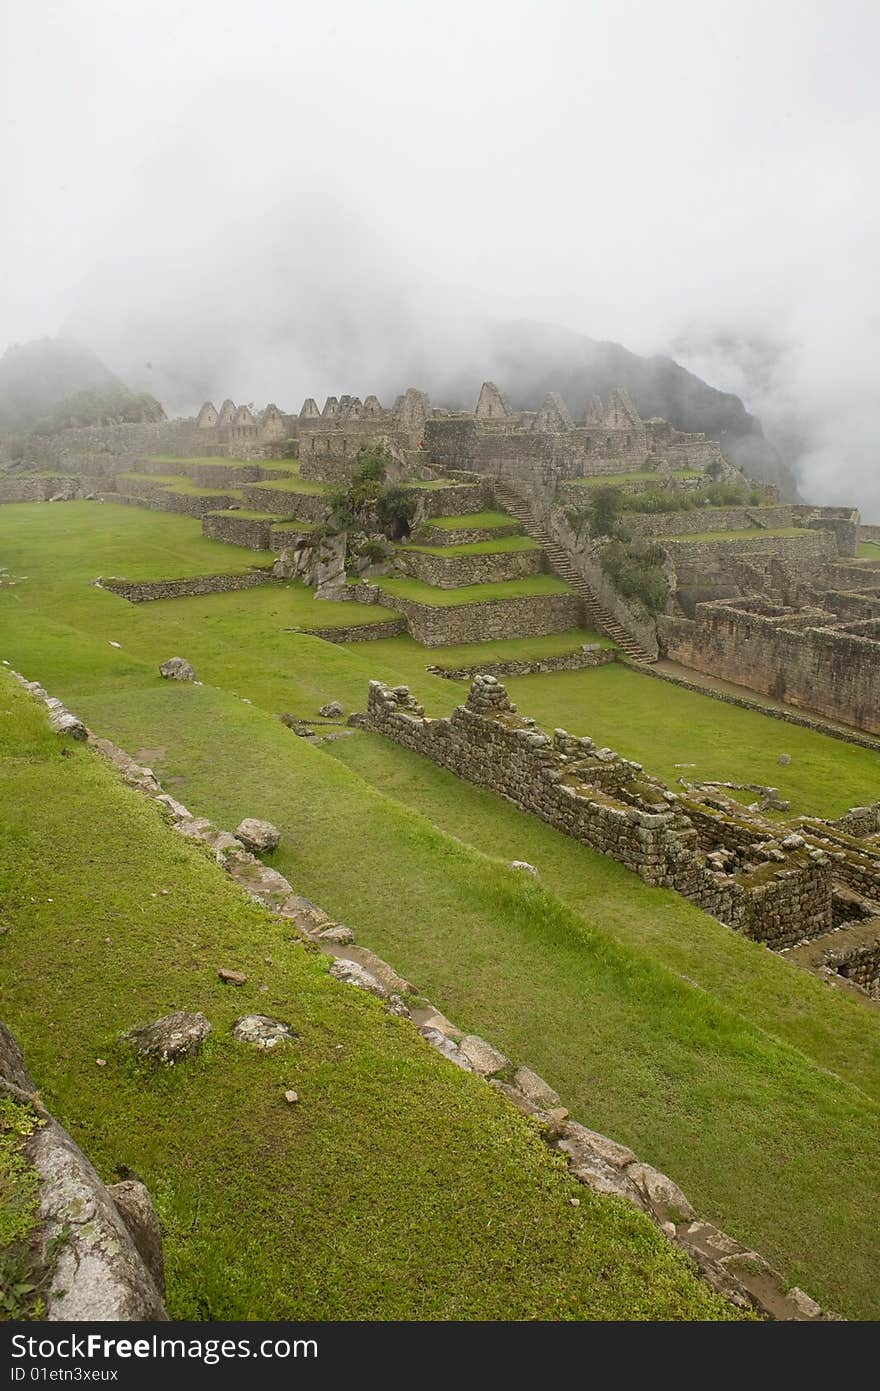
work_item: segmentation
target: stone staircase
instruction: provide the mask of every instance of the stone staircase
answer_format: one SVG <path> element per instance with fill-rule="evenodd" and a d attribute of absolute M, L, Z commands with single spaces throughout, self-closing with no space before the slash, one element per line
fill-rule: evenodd
<path fill-rule="evenodd" d="M 568 584 L 582 601 L 585 614 L 591 626 L 609 636 L 626 656 L 632 660 L 650 664 L 657 659 L 650 656 L 631 633 L 602 605 L 595 593 L 586 581 L 576 570 L 566 550 L 551 538 L 526 500 L 505 486 L 495 483 L 494 488 L 497 500 L 502 509 L 516 518 L 528 534 L 541 545 L 551 570 Z"/>

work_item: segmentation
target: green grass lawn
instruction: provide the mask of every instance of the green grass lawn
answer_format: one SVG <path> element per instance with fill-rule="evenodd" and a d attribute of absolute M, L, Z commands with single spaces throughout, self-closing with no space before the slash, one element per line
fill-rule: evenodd
<path fill-rule="evenodd" d="M 183 1319 L 533 1319 L 693 1319 L 737 1317 L 692 1272 L 649 1221 L 618 1201 L 593 1196 L 574 1183 L 525 1121 L 484 1084 L 442 1061 L 409 1025 L 388 1015 L 377 1000 L 330 979 L 326 961 L 234 888 L 206 853 L 176 837 L 151 804 L 124 788 L 95 753 L 62 747 L 39 708 L 3 675 L 0 690 L 6 797 L 0 807 L 0 873 L 4 887 L 2 1014 L 20 1041 L 44 1099 L 109 1182 L 131 1168 L 148 1183 L 163 1224 L 170 1313 Z M 201 1057 L 164 1070 L 135 1063 L 120 1033 L 179 1006 L 204 1010 L 214 1027 Z M 297 1030 L 295 1043 L 263 1054 L 232 1040 L 234 1018 L 247 1011 L 275 1012 Z M 249 977 L 241 990 L 220 984 L 216 970 L 232 962 Z M 282 1099 L 290 1086 L 300 1094 L 295 1108 Z"/>
<path fill-rule="evenodd" d="M 517 520 L 508 514 L 494 511 L 481 512 L 450 517 L 434 517 L 424 524 L 443 530 L 459 530 L 490 529 L 518 525 Z"/>
<path fill-rule="evenodd" d="M 207 513 L 208 516 L 226 518 L 241 518 L 247 520 L 254 520 L 270 522 L 274 526 L 278 524 L 287 524 L 293 519 L 287 519 L 276 514 L 242 508 L 223 509 Z"/>
<path fill-rule="evenodd" d="M 240 489 L 232 486 L 214 488 L 197 483 L 194 479 L 185 476 L 148 474 L 135 472 L 128 472 L 118 476 L 121 481 L 134 481 L 155 484 L 158 490 L 192 496 L 228 496 L 236 498 L 242 497 Z"/>
<path fill-rule="evenodd" d="M 288 477 L 261 481 L 244 485 L 250 489 L 273 492 L 289 492 L 310 495 L 320 495 L 331 491 L 328 485 L 303 480 L 298 476 Z"/>
<path fill-rule="evenodd" d="M 145 456 L 151 462 L 186 464 L 214 467 L 229 467 L 233 468 L 244 467 L 251 468 L 255 466 L 255 461 L 213 456 L 176 456 L 156 454 Z M 257 465 L 262 469 L 299 471 L 299 461 L 294 459 L 283 459 L 270 461 L 260 460 Z"/>
<path fill-rule="evenodd" d="M 593 476 L 566 480 L 567 484 L 588 488 L 607 486 L 617 487 L 631 483 L 651 482 L 661 484 L 668 479 L 683 481 L 705 477 L 700 470 L 676 470 L 672 471 L 644 470 L 626 473 Z"/>
<path fill-rule="evenodd" d="M 674 535 L 664 535 L 658 538 L 664 545 L 666 542 L 682 544 L 701 542 L 739 542 L 762 538 L 801 537 L 812 535 L 812 530 L 798 527 L 760 528 L 755 527 L 736 530 L 712 531 Z"/>
<path fill-rule="evenodd" d="M 543 595 L 566 594 L 571 592 L 569 586 L 556 577 L 548 574 L 539 574 L 531 577 L 494 583 L 460 587 L 452 590 L 445 590 L 408 578 L 382 578 L 379 582 L 381 590 L 393 600 L 399 598 L 431 606 L 442 607 Z"/>
<path fill-rule="evenodd" d="M 405 545 L 402 549 L 443 557 L 452 557 L 540 550 L 540 544 L 526 536 L 509 536 L 487 541 L 446 546 L 433 546 L 413 543 Z"/>
<path fill-rule="evenodd" d="M 641 675 L 621 664 L 577 672 L 562 672 L 507 679 L 504 683 L 521 710 L 550 730 L 561 725 L 577 736 L 587 735 L 644 764 L 648 771 L 675 787 L 679 777 L 751 782 L 778 787 L 782 797 L 792 801 L 793 813 L 837 816 L 853 805 L 875 801 L 880 785 L 880 754 Z M 777 761 L 783 752 L 791 756 L 791 763 L 783 766 Z"/>
<path fill-rule="evenodd" d="M 446 479 L 426 480 L 421 480 L 405 479 L 403 485 L 407 488 L 413 489 L 434 491 L 456 486 L 462 486 L 455 480 Z"/>
<path fill-rule="evenodd" d="M 281 631 L 295 610 L 330 611 L 293 585 L 132 607 L 89 584 L 95 574 L 116 572 L 137 552 L 143 578 L 173 574 L 205 553 L 242 552 L 202 538 L 194 520 L 163 513 L 74 503 L 0 508 L 0 551 L 18 583 L 0 588 L 0 655 L 62 696 L 98 729 L 149 760 L 174 794 L 228 826 L 244 815 L 269 815 L 286 836 L 276 859 L 296 887 L 356 928 L 360 940 L 382 952 L 464 1026 L 481 1031 L 545 1073 L 579 1118 L 616 1136 L 678 1179 L 700 1209 L 778 1262 L 791 1278 L 844 1314 L 876 1317 L 876 1179 L 871 1160 L 878 1117 L 877 1014 L 730 932 L 671 893 L 649 889 L 615 863 L 581 848 L 502 802 L 377 738 L 360 734 L 313 749 L 270 717 L 281 709 L 310 716 L 331 697 L 363 709 L 369 677 L 408 682 L 433 714 L 447 713 L 463 696 L 462 686 L 424 673 L 437 655 L 404 638 L 341 647 Z M 682 773 L 774 783 L 802 809 L 828 814 L 871 797 L 879 756 L 618 668 L 508 680 L 522 711 L 610 744 L 668 779 Z M 579 633 L 442 650 L 444 662 L 527 654 L 549 642 L 577 647 Z M 155 666 L 174 652 L 191 659 L 205 687 L 160 682 Z M 513 857 L 539 864 L 541 883 L 524 882 L 502 866 Z M 339 604 L 341 622 L 372 609 Z M 213 560 L 189 573 L 224 570 Z"/>
<path fill-rule="evenodd" d="M 857 558 L 863 559 L 880 560 L 880 542 L 862 541 L 859 545 L 856 552 Z"/>
<path fill-rule="evenodd" d="M 125 680 L 63 692 L 91 724 L 150 761 L 176 797 L 227 826 L 246 814 L 268 815 L 285 837 L 273 860 L 302 892 L 354 927 L 361 941 L 381 952 L 461 1025 L 493 1038 L 512 1056 L 529 1061 L 558 1088 L 578 1119 L 621 1139 L 681 1182 L 698 1209 L 778 1263 L 790 1278 L 848 1315 L 877 1313 L 873 1263 L 876 1184 L 873 1151 L 879 1138 L 880 1106 L 861 1088 L 750 1019 L 607 930 L 599 902 L 581 914 L 548 888 L 519 876 L 384 792 L 252 707 L 214 688 L 172 687 L 147 670 Z M 670 893 L 649 889 L 620 866 L 582 850 L 576 871 L 586 901 L 597 874 L 617 874 L 618 913 L 657 922 L 659 936 L 667 904 L 693 915 L 690 931 L 720 937 L 722 930 Z M 864 1007 L 865 1030 L 875 1028 L 874 1045 L 868 1045 L 852 1019 L 859 1002 L 841 1001 L 835 1057 L 864 1059 L 871 1046 L 876 1086 L 876 1018 Z M 750 955 L 781 974 L 776 988 L 793 990 L 795 1007 L 810 1010 L 809 991 L 799 994 L 792 966 L 745 942 L 737 963 L 747 982 Z M 450 779 L 446 794 L 452 808 L 468 787 Z M 504 859 L 519 856 L 524 840 L 518 833 L 502 851 Z M 419 771 L 430 788 L 435 770 L 425 764 Z M 394 757 L 388 763 L 388 788 L 394 788 Z M 491 819 L 495 803 L 487 798 L 482 811 Z"/>

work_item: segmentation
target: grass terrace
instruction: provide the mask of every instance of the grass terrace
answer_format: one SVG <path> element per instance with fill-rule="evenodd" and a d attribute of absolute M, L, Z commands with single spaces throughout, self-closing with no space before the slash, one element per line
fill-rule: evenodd
<path fill-rule="evenodd" d="M 414 480 L 408 479 L 403 481 L 403 486 L 408 489 L 423 490 L 439 490 L 456 486 L 461 486 L 462 480 L 445 479 L 425 480 Z"/>
<path fill-rule="evenodd" d="M 123 480 L 152 483 L 156 485 L 157 490 L 193 496 L 224 496 L 241 497 L 241 490 L 233 486 L 228 486 L 215 488 L 203 485 L 190 478 L 173 475 L 156 475 L 133 472 L 127 472 L 117 476 Z"/>
<path fill-rule="evenodd" d="M 214 469 L 251 469 L 255 466 L 261 469 L 274 469 L 299 470 L 299 459 L 226 459 L 219 455 L 185 455 L 185 453 L 148 453 L 144 456 L 152 463 L 196 463 L 201 467 L 214 467 Z"/>
<path fill-rule="evenodd" d="M 674 535 L 665 535 L 655 538 L 661 543 L 688 544 L 704 542 L 739 542 L 760 539 L 803 537 L 813 534 L 810 528 L 783 527 L 781 528 L 746 528 L 738 530 L 712 531 Z"/>
<path fill-rule="evenodd" d="M 288 525 L 291 519 L 282 517 L 277 514 L 240 508 L 222 509 L 204 514 L 208 516 L 233 519 L 238 518 L 249 520 L 269 522 L 274 526 L 278 524 Z"/>
<path fill-rule="evenodd" d="M 779 787 L 780 796 L 792 802 L 792 814 L 840 815 L 852 805 L 874 802 L 880 777 L 880 754 L 754 712 L 736 707 L 637 672 L 619 663 L 589 670 L 510 678 L 504 681 L 513 699 L 549 732 L 560 725 L 578 736 L 586 735 L 645 765 L 647 771 L 675 787 L 680 779 L 719 779 Z M 792 757 L 789 765 L 778 764 L 781 752 Z"/>
<path fill-rule="evenodd" d="M 622 1140 L 679 1181 L 701 1212 L 775 1261 L 791 1279 L 847 1317 L 877 1318 L 875 1153 L 880 1142 L 880 1015 L 865 1002 L 843 994 L 529 816 L 383 739 L 359 732 L 315 749 L 279 725 L 279 710 L 310 716 L 329 698 L 362 710 L 370 677 L 409 684 L 432 714 L 449 713 L 463 687 L 424 672 L 435 657 L 406 637 L 343 647 L 283 631 L 302 613 L 326 617 L 333 607 L 295 585 L 132 606 L 91 585 L 94 576 L 138 570 L 143 578 L 250 568 L 257 557 L 203 538 L 191 517 L 83 502 L 0 508 L 0 552 L 16 583 L 0 588 L 1 656 L 63 698 L 94 727 L 151 763 L 173 795 L 227 827 L 245 815 L 269 816 L 283 831 L 275 862 L 296 886 L 390 960 L 463 1027 L 480 1032 L 543 1073 L 579 1119 Z M 175 841 L 173 863 L 162 857 L 149 827 L 118 812 L 71 800 L 88 752 L 63 761 L 34 734 L 13 748 L 11 716 L 0 720 L 6 760 L 0 856 L 6 858 L 2 982 L 4 1015 L 19 1034 L 44 1095 L 107 1175 L 127 1163 L 153 1185 L 168 1237 L 173 1314 L 242 1317 L 257 1302 L 264 1315 L 464 1316 L 493 1316 L 560 1317 L 576 1303 L 559 1287 L 569 1259 L 585 1274 L 608 1249 L 596 1227 L 583 1248 L 566 1227 L 520 1224 L 523 1202 L 507 1161 L 511 1133 L 469 1125 L 455 1106 L 454 1163 L 443 1145 L 451 1110 L 397 1052 L 382 1066 L 360 1026 L 371 1003 L 343 998 L 350 1029 L 332 1022 L 306 976 L 286 974 L 296 960 L 246 902 L 233 912 L 191 875 L 193 848 Z M 606 742 L 672 782 L 680 775 L 772 783 L 801 810 L 830 816 L 875 797 L 880 755 L 616 667 L 507 680 L 522 712 Z M 127 1073 L 116 1039 L 119 1029 L 179 1004 L 205 1009 L 216 1026 L 202 1065 L 151 1080 Z M 287 1012 L 304 1041 L 289 1082 L 280 1059 L 239 1059 L 226 1025 L 262 982 L 271 988 L 253 999 Z M 442 660 L 470 664 L 579 642 L 579 633 L 442 650 Z M 193 661 L 204 687 L 161 682 L 156 665 L 176 651 Z M 214 979 L 219 964 L 242 968 L 251 982 L 233 1003 Z M 655 1299 L 663 1280 L 638 1266 L 640 1300 Z M 301 1092 L 295 1115 L 275 1103 L 281 1081 Z M 513 857 L 538 865 L 538 882 L 505 868 Z M 580 1297 L 579 1316 L 610 1307 L 594 1292 Z M 607 1298 L 618 1288 L 616 1266 L 603 1259 Z M 340 622 L 376 611 L 340 603 Z M 656 1317 L 686 1317 L 652 1302 Z"/>
<path fill-rule="evenodd" d="M 485 1085 L 442 1060 L 407 1022 L 390 1017 L 375 998 L 330 979 L 326 961 L 233 886 L 205 852 L 174 834 L 150 802 L 127 789 L 92 750 L 61 745 L 40 709 L 3 674 L 0 683 L 9 794 L 0 805 L 0 873 L 14 888 L 5 903 L 3 1015 L 19 1039 L 42 1096 L 109 1183 L 130 1166 L 147 1182 L 162 1221 L 170 1314 L 174 1319 L 728 1319 L 741 1317 L 705 1286 L 647 1219 L 621 1203 L 594 1196 L 570 1179 L 527 1122 Z M 140 1064 L 120 1039 L 121 1032 L 166 1012 L 172 1004 L 206 1011 L 214 1030 L 200 1057 L 165 1069 Z M 231 1024 L 243 1011 L 272 1009 L 295 1026 L 296 1042 L 269 1054 L 234 1042 Z M 218 964 L 234 962 L 249 978 L 239 991 L 217 981 Z M 282 1093 L 293 1085 L 300 1104 L 286 1106 Z"/>
<path fill-rule="evenodd" d="M 671 471 L 651 470 L 644 470 L 625 473 L 601 475 L 594 475 L 586 477 L 567 479 L 566 484 L 587 488 L 607 486 L 618 487 L 633 483 L 654 483 L 661 484 L 666 481 L 682 482 L 706 477 L 701 470 L 675 470 Z"/>
<path fill-rule="evenodd" d="M 433 546 L 416 543 L 405 544 L 401 549 L 443 557 L 452 557 L 541 550 L 539 543 L 527 536 L 500 537 L 495 540 L 446 546 Z"/>
<path fill-rule="evenodd" d="M 326 748 L 353 757 L 372 745 L 382 789 L 223 690 L 161 684 L 154 670 L 144 669 L 99 690 L 86 683 L 67 697 L 91 723 L 136 752 L 145 750 L 175 795 L 224 826 L 257 807 L 280 827 L 284 840 L 273 861 L 303 893 L 355 928 L 362 943 L 383 952 L 461 1025 L 491 1037 L 512 1056 L 527 1058 L 564 1096 L 576 1117 L 624 1141 L 681 1182 L 698 1208 L 778 1262 L 791 1278 L 845 1314 L 869 1316 L 878 1310 L 874 1259 L 875 1151 L 880 1139 L 880 1109 L 849 1075 L 854 1069 L 880 1091 L 880 1052 L 875 1015 L 701 914 L 672 894 L 650 889 L 614 862 L 576 846 L 565 876 L 585 907 L 578 913 L 545 884 L 511 872 L 505 863 L 529 844 L 539 868 L 543 861 L 533 834 L 552 831 L 485 793 L 475 807 L 469 786 L 413 756 L 408 777 L 444 804 L 448 833 L 399 795 L 401 751 L 378 738 L 356 735 Z M 171 899 L 175 951 L 139 925 L 131 951 L 139 952 L 137 1009 L 142 1013 L 172 968 L 190 985 L 184 999 L 216 1010 L 207 966 L 230 952 L 269 1006 L 295 1011 L 292 1021 L 312 1047 L 309 998 L 260 963 L 279 954 L 265 933 L 257 950 L 200 903 L 201 940 L 180 929 L 180 902 Z M 714 944 L 748 1000 L 747 982 L 764 976 L 763 1000 L 788 997 L 788 1027 L 815 1050 L 812 1054 L 734 1008 L 641 949 L 620 943 L 604 923 L 610 897 L 633 932 L 652 933 L 662 952 L 669 914 L 683 913 L 696 957 L 701 937 Z M 55 1067 L 97 1089 L 92 1057 L 115 1030 L 126 960 L 97 994 L 98 1036 L 80 1024 L 79 1067 L 57 1061 Z M 72 965 L 82 952 L 84 971 L 95 953 L 111 964 L 102 937 L 124 935 L 119 923 L 107 922 L 84 948 L 66 928 L 62 978 L 83 1017 Z M 265 1100 L 251 1073 L 242 1085 L 223 1067 L 225 1121 L 244 1095 L 249 1129 L 257 1125 Z M 193 1126 L 207 1127 L 214 1110 L 213 1081 L 200 1106 L 190 1092 L 175 1097 L 175 1119 L 187 1114 L 186 1152 L 192 1151 Z M 359 1164 L 359 1141 L 341 1150 L 355 1228 L 363 1210 L 349 1183 Z M 487 820 L 496 847 L 489 855 L 468 844 L 476 811 Z M 10 974 L 23 991 L 47 990 L 29 965 Z M 25 1042 L 40 1034 L 44 1058 L 53 1046 L 44 1011 Z M 296 1072 L 292 1085 L 317 1104 L 317 1080 Z M 298 1251 L 313 1211 L 307 1188 L 296 1230 Z M 279 1188 L 294 1190 L 280 1149 L 272 1168 Z M 308 1172 L 310 1150 L 295 1145 L 296 1173 Z M 33 851 L 14 842 L 4 848 L 32 865 Z M 104 1126 L 99 1157 L 104 1163 L 112 1130 Z M 145 996 L 142 984 L 152 968 L 158 976 Z M 213 1211 L 198 1222 L 206 1242 Z M 37 938 L 37 961 L 53 954 Z M 443 1147 L 437 1119 L 426 1128 Z M 273 1220 L 273 1246 L 286 1223 Z M 161 1167 L 161 1155 L 144 1176 L 151 1180 Z M 781 1146 L 785 1162 L 766 1162 Z"/>
<path fill-rule="evenodd" d="M 856 552 L 857 558 L 875 560 L 880 561 L 880 542 L 864 540 L 860 542 Z"/>
<path fill-rule="evenodd" d="M 509 581 L 468 586 L 445 590 L 408 578 L 383 578 L 378 582 L 381 589 L 392 601 L 396 598 L 431 606 L 442 607 L 520 598 L 571 593 L 570 587 L 556 577 L 545 573 L 533 576 Z"/>
<path fill-rule="evenodd" d="M 433 528 L 452 531 L 459 530 L 487 529 L 505 527 L 516 524 L 516 519 L 508 514 L 492 511 L 487 511 L 478 513 L 449 517 L 435 517 L 430 519 L 429 525 Z"/>
<path fill-rule="evenodd" d="M 333 490 L 327 485 L 303 480 L 298 476 L 294 476 L 246 484 L 249 489 L 256 489 L 274 492 L 287 492 L 312 495 L 323 495 Z"/>

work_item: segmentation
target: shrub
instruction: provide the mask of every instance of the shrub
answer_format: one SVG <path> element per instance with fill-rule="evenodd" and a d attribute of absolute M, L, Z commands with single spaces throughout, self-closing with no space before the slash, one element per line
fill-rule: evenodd
<path fill-rule="evenodd" d="M 358 453 L 354 478 L 355 482 L 362 481 L 383 482 L 386 476 L 387 466 L 390 461 L 390 456 L 382 445 L 370 445 L 361 447 Z"/>
<path fill-rule="evenodd" d="M 592 493 L 590 526 L 592 533 L 597 536 L 610 537 L 614 535 L 621 508 L 621 494 L 619 489 L 611 486 L 603 486 L 595 489 Z"/>
<path fill-rule="evenodd" d="M 374 538 L 369 538 L 358 547 L 357 552 L 358 557 L 369 560 L 372 564 L 379 564 L 387 560 L 392 552 L 390 547 L 384 542 Z"/>
<path fill-rule="evenodd" d="M 408 533 L 416 509 L 416 498 L 412 491 L 398 485 L 392 485 L 384 490 L 378 498 L 376 508 L 379 524 L 390 538 L 396 539 Z"/>
<path fill-rule="evenodd" d="M 629 545 L 620 540 L 613 540 L 603 550 L 601 560 L 603 570 L 622 596 L 639 600 L 652 613 L 658 613 L 664 608 L 669 592 L 669 585 L 662 567 L 664 556 L 662 548 L 650 542 L 635 542 Z"/>

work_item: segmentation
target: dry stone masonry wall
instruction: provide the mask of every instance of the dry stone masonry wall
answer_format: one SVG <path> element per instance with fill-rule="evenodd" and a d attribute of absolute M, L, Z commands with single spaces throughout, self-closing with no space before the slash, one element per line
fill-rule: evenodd
<path fill-rule="evenodd" d="M 491 676 L 476 677 L 466 702 L 445 719 L 429 719 L 405 687 L 389 688 L 379 681 L 370 682 L 367 711 L 358 721 L 477 784 L 487 787 L 576 840 L 619 861 L 651 885 L 672 888 L 722 922 L 777 949 L 828 930 L 832 924 L 832 879 L 826 854 L 803 846 L 784 848 L 769 835 L 762 846 L 753 837 L 733 864 L 716 860 L 701 849 L 698 829 L 686 814 L 677 795 L 644 774 L 641 766 L 558 729 L 552 739 L 516 712 L 503 687 Z"/>

